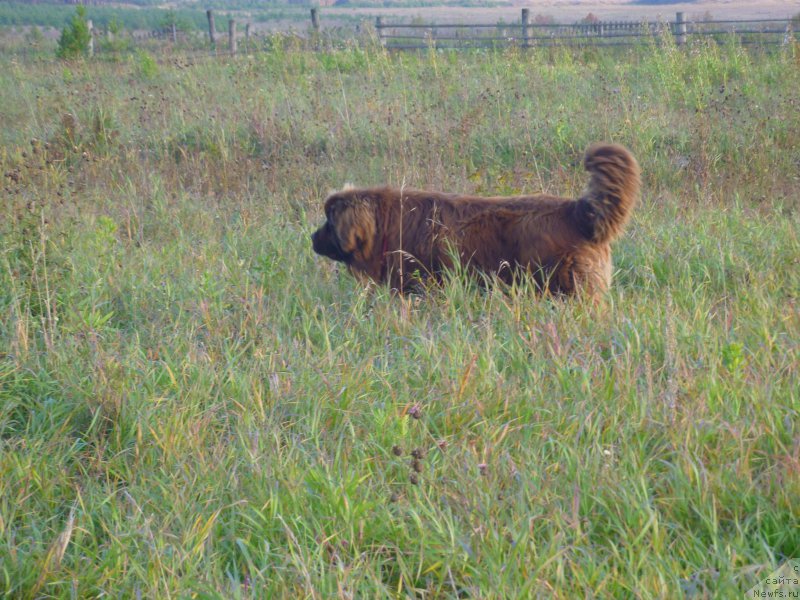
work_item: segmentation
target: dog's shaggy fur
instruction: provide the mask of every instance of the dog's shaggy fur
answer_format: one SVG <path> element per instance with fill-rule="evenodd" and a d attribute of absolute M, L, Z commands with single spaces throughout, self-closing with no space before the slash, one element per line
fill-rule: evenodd
<path fill-rule="evenodd" d="M 584 165 L 590 176 L 587 192 L 577 199 L 567 199 L 545 195 L 489 198 L 384 187 L 360 189 L 346 188 L 329 196 L 325 202 L 326 223 L 312 235 L 313 248 L 316 253 L 346 264 L 354 274 L 387 283 L 399 291 L 405 291 L 429 277 L 439 279 L 444 270 L 453 268 L 456 257 L 469 270 L 495 275 L 508 283 L 520 272 L 529 272 L 542 290 L 557 294 L 584 293 L 594 295 L 609 289 L 612 271 L 610 243 L 621 234 L 638 197 L 640 182 L 639 166 L 633 156 L 619 145 L 598 144 L 587 149 Z"/>

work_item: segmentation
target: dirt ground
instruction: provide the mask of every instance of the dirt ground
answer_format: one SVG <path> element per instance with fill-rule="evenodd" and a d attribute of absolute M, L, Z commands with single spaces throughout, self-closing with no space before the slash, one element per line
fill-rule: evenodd
<path fill-rule="evenodd" d="M 324 18 L 334 18 L 339 15 L 362 15 L 366 19 L 380 15 L 387 18 L 394 16 L 406 19 L 420 17 L 428 22 L 445 23 L 493 23 L 502 19 L 508 23 L 520 20 L 521 8 L 530 8 L 532 21 L 539 15 L 552 18 L 557 22 L 571 23 L 581 19 L 591 13 L 603 20 L 674 20 L 676 12 L 683 12 L 688 20 L 754 19 L 789 18 L 800 13 L 800 0 L 701 0 L 694 2 L 654 5 L 631 4 L 629 0 L 536 0 L 529 2 L 519 1 L 512 7 L 482 8 L 453 7 L 405 8 L 361 8 L 327 7 L 322 10 Z"/>

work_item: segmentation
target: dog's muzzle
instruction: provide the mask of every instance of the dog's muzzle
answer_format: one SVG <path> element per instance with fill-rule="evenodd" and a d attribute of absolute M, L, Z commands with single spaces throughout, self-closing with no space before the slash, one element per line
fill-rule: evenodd
<path fill-rule="evenodd" d="M 320 255 L 336 261 L 347 262 L 352 258 L 350 254 L 343 252 L 334 236 L 330 230 L 330 227 L 328 223 L 312 234 L 311 238 L 313 251 Z"/>

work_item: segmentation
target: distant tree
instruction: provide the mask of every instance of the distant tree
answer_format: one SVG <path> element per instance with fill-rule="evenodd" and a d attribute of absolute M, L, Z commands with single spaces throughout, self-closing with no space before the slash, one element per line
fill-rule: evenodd
<path fill-rule="evenodd" d="M 107 23 L 105 27 L 105 35 L 99 41 L 99 48 L 108 52 L 121 52 L 129 49 L 131 44 L 130 39 L 122 36 L 123 30 L 123 26 L 116 18 L 112 18 Z"/>
<path fill-rule="evenodd" d="M 113 18 L 108 21 L 107 27 L 107 32 L 113 36 L 119 35 L 123 28 L 122 24 L 115 18 Z"/>
<path fill-rule="evenodd" d="M 78 5 L 70 23 L 64 27 L 58 42 L 58 46 L 56 53 L 59 58 L 68 59 L 74 59 L 88 54 L 91 39 L 91 35 L 86 17 L 86 8 L 82 5 Z"/>
<path fill-rule="evenodd" d="M 170 8 L 165 13 L 159 24 L 159 29 L 163 32 L 168 33 L 172 31 L 173 25 L 177 31 L 188 31 L 193 28 L 193 24 L 186 19 L 185 15 L 180 15 Z"/>

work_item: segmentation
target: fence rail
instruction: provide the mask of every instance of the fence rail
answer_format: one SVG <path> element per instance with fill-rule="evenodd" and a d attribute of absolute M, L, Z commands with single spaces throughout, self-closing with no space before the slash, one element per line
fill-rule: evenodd
<path fill-rule="evenodd" d="M 558 46 L 631 46 L 644 37 L 655 38 L 671 33 L 678 45 L 684 45 L 691 37 L 710 36 L 718 39 L 732 35 L 737 36 L 741 44 L 761 44 L 790 43 L 800 26 L 799 21 L 790 19 L 718 20 L 689 20 L 682 11 L 677 13 L 674 21 L 598 21 L 568 24 L 531 22 L 530 9 L 522 8 L 519 23 L 449 23 L 435 24 L 386 22 L 383 17 L 377 17 L 374 25 L 379 43 L 390 50 L 409 50 L 433 48 L 462 49 L 517 47 L 528 48 Z M 229 19 L 227 45 L 216 30 L 213 10 L 207 10 L 210 50 L 216 55 L 236 55 L 238 43 L 237 21 Z M 322 26 L 318 8 L 311 8 L 307 41 L 317 50 L 328 48 L 342 37 L 342 32 Z M 245 53 L 251 49 L 251 23 L 245 22 L 243 41 Z M 153 32 L 155 36 L 177 39 L 174 26 L 170 31 Z M 361 36 L 361 29 L 359 25 L 354 33 Z"/>
<path fill-rule="evenodd" d="M 435 24 L 386 22 L 383 17 L 376 17 L 373 30 L 369 23 L 361 23 L 354 27 L 323 27 L 318 9 L 312 7 L 310 26 L 305 32 L 285 31 L 281 40 L 253 29 L 251 21 L 228 19 L 227 37 L 216 30 L 213 10 L 207 10 L 208 32 L 199 35 L 183 32 L 174 25 L 147 32 L 131 32 L 127 38 L 109 31 L 99 32 L 88 22 L 91 37 L 90 54 L 120 54 L 153 40 L 171 42 L 170 50 L 184 57 L 216 56 L 221 57 L 268 51 L 280 43 L 322 51 L 345 46 L 355 40 L 365 43 L 378 43 L 389 50 L 451 49 L 460 50 L 515 47 L 526 48 L 605 46 L 630 46 L 640 43 L 639 38 L 648 38 L 661 45 L 670 36 L 678 46 L 691 40 L 707 36 L 720 42 L 733 36 L 743 45 L 793 44 L 800 26 L 799 19 L 717 20 L 686 20 L 683 12 L 678 12 L 674 21 L 598 21 L 587 23 L 564 24 L 531 22 L 529 9 L 522 9 L 520 22 L 511 23 L 451 23 Z M 40 52 L 15 49 L 13 54 L 38 56 Z"/>
<path fill-rule="evenodd" d="M 433 48 L 465 49 L 516 46 L 525 48 L 561 45 L 602 45 L 615 46 L 635 44 L 638 39 L 667 33 L 672 35 L 678 45 L 683 45 L 692 37 L 721 37 L 735 35 L 742 43 L 788 43 L 793 38 L 799 23 L 788 19 L 731 20 L 710 20 L 694 21 L 686 19 L 684 13 L 678 12 L 674 21 L 597 21 L 586 23 L 564 24 L 531 22 L 529 9 L 522 9 L 520 22 L 514 23 L 477 23 L 473 24 L 457 23 L 431 24 L 409 23 L 388 23 L 381 16 L 376 19 L 375 26 L 380 42 L 389 49 L 406 50 Z"/>

